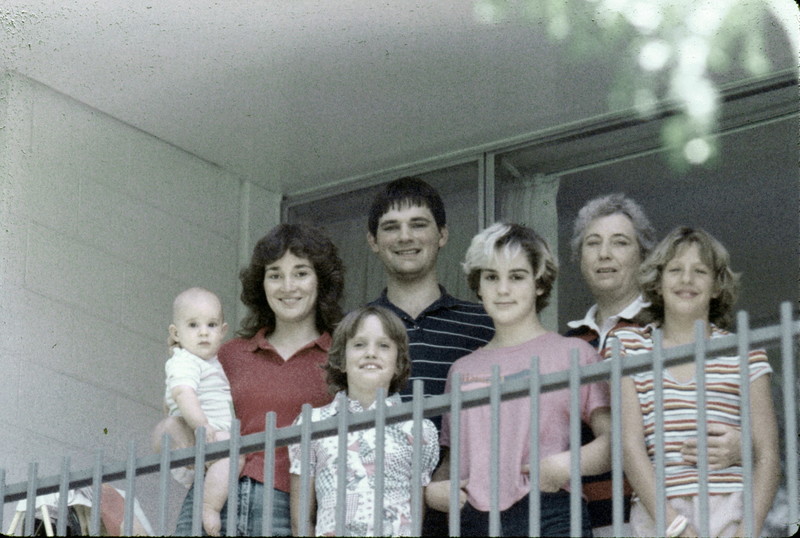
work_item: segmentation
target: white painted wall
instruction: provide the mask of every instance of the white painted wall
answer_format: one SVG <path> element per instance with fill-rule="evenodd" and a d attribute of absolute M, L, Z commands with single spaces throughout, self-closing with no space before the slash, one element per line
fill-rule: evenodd
<path fill-rule="evenodd" d="M 238 323 L 238 275 L 241 257 L 266 230 L 278 222 L 280 196 L 241 181 L 221 169 L 18 74 L 0 72 L 0 350 L 0 467 L 5 468 L 7 484 L 26 479 L 28 461 L 38 461 L 40 477 L 58 473 L 63 455 L 70 455 L 73 469 L 89 466 L 99 447 L 109 460 L 125 459 L 130 440 L 135 440 L 139 455 L 150 453 L 149 432 L 162 414 L 165 344 L 173 297 L 185 287 L 200 285 L 219 293 L 233 330 Z M 153 520 L 157 498 L 137 483 L 138 496 Z"/>

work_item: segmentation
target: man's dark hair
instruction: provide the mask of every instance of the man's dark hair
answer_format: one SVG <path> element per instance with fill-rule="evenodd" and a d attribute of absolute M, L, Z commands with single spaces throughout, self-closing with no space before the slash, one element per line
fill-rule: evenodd
<path fill-rule="evenodd" d="M 372 236 L 376 236 L 379 221 L 382 216 L 393 208 L 399 208 L 405 206 L 417 206 L 429 208 L 439 230 L 446 226 L 446 216 L 443 202 L 439 194 L 431 185 L 416 177 L 402 177 L 389 183 L 376 195 L 369 210 L 368 225 L 368 231 Z"/>

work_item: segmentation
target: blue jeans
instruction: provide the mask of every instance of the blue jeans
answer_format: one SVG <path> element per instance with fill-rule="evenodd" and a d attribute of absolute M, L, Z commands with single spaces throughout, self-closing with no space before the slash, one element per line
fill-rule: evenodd
<path fill-rule="evenodd" d="M 540 492 L 540 530 L 541 536 L 570 536 L 570 493 L 564 490 L 554 493 Z M 501 528 L 501 536 L 529 536 L 529 497 L 527 495 L 507 509 L 500 512 Z M 479 511 L 466 502 L 461 512 L 461 536 L 487 536 L 489 531 L 489 512 Z M 592 532 L 588 517 L 586 503 L 582 502 L 582 536 L 592 537 Z"/>
<path fill-rule="evenodd" d="M 264 485 L 249 477 L 243 477 L 239 479 L 238 492 L 238 513 L 236 531 L 238 536 L 262 536 Z M 289 498 L 289 494 L 275 489 L 272 519 L 273 527 L 272 531 L 274 536 L 291 536 Z M 193 485 L 187 493 L 182 505 L 174 536 L 192 536 L 192 515 L 194 492 Z M 221 510 L 221 534 L 225 535 L 227 527 L 227 502 Z"/>

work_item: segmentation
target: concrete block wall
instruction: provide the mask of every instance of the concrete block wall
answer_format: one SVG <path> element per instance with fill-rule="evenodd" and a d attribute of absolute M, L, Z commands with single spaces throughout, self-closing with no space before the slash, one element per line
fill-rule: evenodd
<path fill-rule="evenodd" d="M 73 469 L 91 465 L 97 448 L 110 460 L 125 459 L 131 439 L 136 442 L 138 455 L 149 453 L 149 431 L 162 415 L 165 344 L 173 297 L 188 286 L 204 286 L 220 294 L 232 330 L 238 323 L 238 269 L 255 241 L 279 219 L 280 196 L 241 181 L 232 174 L 21 75 L 0 72 L 0 378 L 0 467 L 5 469 L 7 484 L 26 479 L 28 461 L 38 461 L 40 476 L 58 473 L 63 455 L 70 455 Z M 144 490 L 137 495 L 145 505 L 155 502 Z"/>

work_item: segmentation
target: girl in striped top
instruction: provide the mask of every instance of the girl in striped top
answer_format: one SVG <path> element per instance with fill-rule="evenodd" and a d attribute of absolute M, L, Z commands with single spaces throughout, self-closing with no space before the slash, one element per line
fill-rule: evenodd
<path fill-rule="evenodd" d="M 664 349 L 694 342 L 696 321 L 703 321 L 708 339 L 730 334 L 724 330 L 730 325 L 732 307 L 737 296 L 739 275 L 731 272 L 727 250 L 704 230 L 681 227 L 670 233 L 641 265 L 639 278 L 653 323 L 641 329 L 625 328 L 611 333 L 621 341 L 623 354 L 645 353 L 653 350 L 652 331 L 657 328 L 662 331 Z M 686 441 L 698 437 L 696 377 L 694 361 L 663 369 L 667 536 L 697 536 L 701 516 L 698 512 L 699 476 L 696 459 L 685 456 Z M 625 473 L 635 492 L 630 518 L 633 531 L 640 536 L 655 536 L 656 495 L 653 462 L 655 455 L 655 413 L 653 372 L 649 371 L 623 379 L 622 388 Z M 754 535 L 758 536 L 777 489 L 779 470 L 777 428 L 770 391 L 770 367 L 764 350 L 754 350 L 749 353 L 750 409 L 753 417 L 753 461 Z M 712 536 L 744 536 L 742 492 L 743 488 L 742 466 L 724 466 L 709 453 L 708 489 L 709 493 L 709 531 Z M 705 367 L 707 427 L 718 425 L 741 427 L 739 356 L 708 358 Z M 612 355 L 607 347 L 603 356 Z"/>

